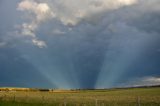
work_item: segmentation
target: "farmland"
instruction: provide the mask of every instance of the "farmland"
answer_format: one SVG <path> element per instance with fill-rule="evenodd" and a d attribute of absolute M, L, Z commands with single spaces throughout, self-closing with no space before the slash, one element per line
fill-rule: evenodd
<path fill-rule="evenodd" d="M 1 91 L 0 94 L 0 106 L 160 106 L 160 87 L 156 87 L 152 88 L 136 88 L 122 89 L 118 89 L 98 90 L 56 90 L 52 92 L 46 91 L 20 91 Z"/>

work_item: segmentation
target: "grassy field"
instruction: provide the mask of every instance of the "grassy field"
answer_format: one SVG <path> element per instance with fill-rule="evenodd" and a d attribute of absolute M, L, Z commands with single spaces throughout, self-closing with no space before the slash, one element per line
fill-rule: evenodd
<path fill-rule="evenodd" d="M 14 91 L 6 92 L 0 92 L 0 106 L 160 106 L 160 88 L 133 88 L 131 89 L 121 89 L 101 90 L 89 90 L 71 91 L 69 92 L 65 91 L 55 92 L 32 92 L 28 91 L 28 92 L 21 91 L 13 92 Z"/>

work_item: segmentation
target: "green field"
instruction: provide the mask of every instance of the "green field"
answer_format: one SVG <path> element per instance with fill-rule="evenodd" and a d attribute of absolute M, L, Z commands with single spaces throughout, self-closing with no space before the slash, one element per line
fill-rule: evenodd
<path fill-rule="evenodd" d="M 124 89 L 120 89 L 100 90 L 84 90 L 70 91 L 50 92 L 38 92 L 25 91 L 27 92 L 21 91 L 16 91 L 0 92 L 0 106 L 160 106 L 160 88 L 158 87 L 156 88 L 140 88 Z"/>

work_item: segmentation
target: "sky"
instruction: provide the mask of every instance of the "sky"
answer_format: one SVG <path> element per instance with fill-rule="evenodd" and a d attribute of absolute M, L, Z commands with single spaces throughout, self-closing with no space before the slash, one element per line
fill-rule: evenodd
<path fill-rule="evenodd" d="M 88 88 L 101 88 L 124 87 L 131 86 L 154 85 L 160 85 L 160 8 L 160 0 L 0 0 L 0 87 L 21 87 L 44 88 L 71 89 Z"/>

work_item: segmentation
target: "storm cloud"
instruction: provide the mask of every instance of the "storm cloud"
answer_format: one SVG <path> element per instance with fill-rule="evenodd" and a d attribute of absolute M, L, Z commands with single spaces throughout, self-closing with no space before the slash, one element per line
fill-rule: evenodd
<path fill-rule="evenodd" d="M 103 88 L 120 86 L 124 84 L 129 85 L 135 81 L 143 82 L 141 78 L 160 78 L 160 42 L 159 44 L 160 36 L 160 31 L 159 27 L 160 23 L 160 1 L 158 0 L 95 0 L 27 0 L 6 0 L 0 2 L 0 15 L 1 13 L 0 22 L 0 70 L 2 74 L 0 74 L 0 86 L 19 86 L 61 88 Z M 23 76 L 24 72 L 28 76 L 32 75 L 30 79 L 24 77 L 17 78 L 14 76 Z M 153 81 L 153 84 L 155 84 L 153 80 L 150 79 L 149 84 Z M 10 78 L 16 79 L 11 82 Z M 17 82 L 21 80 L 22 84 Z M 12 74 L 8 73 L 12 70 Z M 33 78 L 35 82 L 31 80 Z M 145 84 L 148 84 L 146 80 Z"/>

